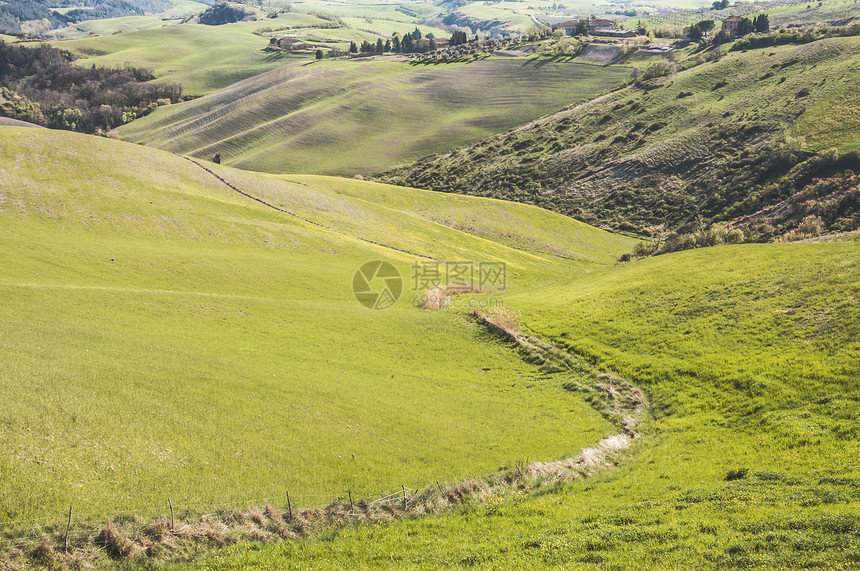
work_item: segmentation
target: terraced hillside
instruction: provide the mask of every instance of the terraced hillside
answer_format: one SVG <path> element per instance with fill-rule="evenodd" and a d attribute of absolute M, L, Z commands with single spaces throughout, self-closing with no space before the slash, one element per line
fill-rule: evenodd
<path fill-rule="evenodd" d="M 430 286 L 412 286 L 413 266 L 426 261 L 505 262 L 510 292 L 607 266 L 632 242 L 537 208 L 468 197 L 460 198 L 351 180 L 259 175 L 211 165 L 204 169 L 190 160 L 122 142 L 42 129 L 0 127 L 0 316 L 0 475 L 0 549 L 37 523 L 50 525 L 71 503 L 80 523 L 127 513 L 162 514 L 169 496 L 178 513 L 206 513 L 216 505 L 237 505 L 266 498 L 280 505 L 287 489 L 298 506 L 318 506 L 344 494 L 371 495 L 402 485 L 417 487 L 488 472 L 524 459 L 576 454 L 614 429 L 597 412 L 497 341 L 489 341 L 475 322 L 462 316 L 416 309 L 412 302 Z M 372 260 L 389 260 L 403 276 L 403 294 L 396 305 L 381 312 L 364 308 L 351 291 L 356 269 Z"/>
<path fill-rule="evenodd" d="M 420 160 L 412 165 L 381 174 L 380 180 L 404 185 L 514 200 L 540 205 L 609 228 L 641 232 L 651 225 L 684 226 L 695 229 L 698 225 L 748 215 L 785 200 L 818 177 L 831 177 L 849 169 L 860 172 L 860 157 L 852 153 L 860 150 L 855 134 L 860 131 L 860 114 L 856 93 L 860 92 L 860 37 L 825 39 L 810 44 L 731 52 L 719 59 L 668 77 L 652 79 L 568 109 L 473 145 Z M 831 231 L 848 231 L 860 224 L 855 215 L 830 226 Z M 759 231 L 764 238 L 781 228 Z"/>
<path fill-rule="evenodd" d="M 551 112 L 573 101 L 584 100 L 619 84 L 630 74 L 627 68 L 608 68 L 572 63 L 552 63 L 513 58 L 493 58 L 465 64 L 417 65 L 387 58 L 374 61 L 339 61 L 287 66 L 236 84 L 200 99 L 156 110 L 152 115 L 115 131 L 122 139 L 210 160 L 218 152 L 225 164 L 255 171 L 319 173 L 349 175 L 366 174 L 479 139 Z"/>

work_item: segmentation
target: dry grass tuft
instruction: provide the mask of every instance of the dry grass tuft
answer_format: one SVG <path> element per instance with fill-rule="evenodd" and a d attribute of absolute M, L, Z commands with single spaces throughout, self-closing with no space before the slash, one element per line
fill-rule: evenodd
<path fill-rule="evenodd" d="M 266 502 L 263 511 L 266 517 L 270 519 L 280 519 L 280 515 L 277 509 L 273 506 L 270 503 Z"/>
<path fill-rule="evenodd" d="M 265 531 L 258 528 L 253 528 L 245 532 L 244 539 L 248 541 L 256 541 L 264 543 L 270 543 L 274 538 L 271 534 Z"/>
<path fill-rule="evenodd" d="M 248 516 L 250 520 L 256 524 L 261 527 L 265 527 L 267 522 L 266 518 L 263 512 L 257 507 L 253 507 L 248 510 Z"/>
<path fill-rule="evenodd" d="M 503 331 L 512 337 L 517 338 L 521 335 L 520 325 L 521 317 L 521 311 L 506 306 L 490 307 L 484 317 L 487 321 L 499 329 Z"/>
<path fill-rule="evenodd" d="M 448 306 L 450 299 L 450 295 L 448 292 L 446 287 L 437 285 L 426 292 L 422 307 L 425 309 L 442 309 Z"/>
<path fill-rule="evenodd" d="M 160 517 L 144 528 L 143 532 L 146 536 L 159 542 L 163 542 L 172 535 L 170 527 L 170 519 L 166 517 Z"/>
<path fill-rule="evenodd" d="M 279 521 L 272 520 L 266 530 L 273 535 L 283 540 L 293 539 L 297 535 L 286 525 Z"/>
<path fill-rule="evenodd" d="M 104 548 L 111 557 L 116 558 L 130 558 L 139 554 L 142 550 L 139 546 L 126 537 L 114 524 L 111 520 L 105 527 L 96 539 L 96 545 Z"/>
<path fill-rule="evenodd" d="M 208 543 L 220 546 L 224 544 L 226 533 L 230 530 L 221 522 L 209 517 L 206 517 L 198 523 L 195 536 L 203 539 Z"/>
<path fill-rule="evenodd" d="M 99 559 L 100 555 L 99 551 L 90 547 L 71 549 L 69 553 L 62 553 L 57 555 L 63 567 L 76 570 L 87 570 L 95 568 Z M 0 571 L 4 568 L 0 565 Z"/>

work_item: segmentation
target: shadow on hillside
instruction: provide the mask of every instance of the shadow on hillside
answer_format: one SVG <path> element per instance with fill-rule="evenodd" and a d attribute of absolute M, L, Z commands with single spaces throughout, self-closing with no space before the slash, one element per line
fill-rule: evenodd
<path fill-rule="evenodd" d="M 573 63 L 577 56 L 565 55 L 556 55 L 551 57 L 541 56 L 524 61 L 522 65 L 523 67 L 531 65 L 538 68 L 550 63 Z"/>

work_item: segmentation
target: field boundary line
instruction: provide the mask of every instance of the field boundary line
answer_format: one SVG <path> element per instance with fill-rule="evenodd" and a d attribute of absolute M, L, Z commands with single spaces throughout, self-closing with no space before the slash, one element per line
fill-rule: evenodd
<path fill-rule="evenodd" d="M 267 207 L 296 218 L 314 226 L 320 227 L 340 235 L 381 247 L 418 257 L 438 261 L 442 261 L 430 256 L 414 252 L 344 232 L 318 222 L 309 219 L 305 217 L 270 203 L 239 188 L 222 177 L 209 168 L 192 158 L 185 155 L 174 153 L 175 155 L 184 159 L 194 164 L 214 177 L 233 191 L 259 203 Z"/>

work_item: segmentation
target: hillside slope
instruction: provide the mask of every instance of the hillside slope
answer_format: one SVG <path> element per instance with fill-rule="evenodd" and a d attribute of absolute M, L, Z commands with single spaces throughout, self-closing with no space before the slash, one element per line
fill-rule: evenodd
<path fill-rule="evenodd" d="M 196 100 L 159 109 L 147 117 L 115 130 L 122 139 L 210 160 L 218 152 L 225 164 L 255 171 L 316 173 L 345 175 L 368 174 L 491 135 L 553 111 L 576 100 L 584 100 L 619 84 L 630 74 L 628 69 L 603 68 L 575 63 L 549 63 L 510 58 L 489 59 L 465 64 L 416 65 L 389 58 L 373 61 L 332 61 L 305 65 L 293 64 L 249 79 Z"/>
<path fill-rule="evenodd" d="M 22 527 L 48 524 L 72 503 L 79 520 L 97 520 L 133 511 L 139 515 L 161 513 L 167 493 L 178 510 L 201 514 L 215 505 L 266 499 L 280 503 L 286 487 L 299 505 L 320 505 L 347 492 L 370 495 L 400 485 L 416 486 L 490 471 L 517 459 L 572 454 L 613 430 L 590 406 L 552 382 L 536 382 L 539 372 L 500 343 L 487 343 L 474 322 L 446 313 L 415 309 L 412 301 L 429 286 L 412 284 L 413 266 L 447 261 L 506 263 L 508 291 L 513 292 L 608 265 L 633 242 L 533 207 L 469 198 L 451 204 L 444 195 L 408 190 L 393 201 L 398 189 L 373 183 L 313 177 L 289 179 L 200 164 L 164 152 L 106 139 L 40 129 L 0 127 L 0 400 L 0 532 L 4 541 Z M 381 312 L 363 308 L 352 292 L 356 270 L 370 260 L 389 260 L 401 274 L 403 291 L 397 304 Z"/>
<path fill-rule="evenodd" d="M 327 535 L 326 540 L 302 539 L 266 546 L 243 543 L 211 553 L 194 563 L 174 565 L 168 569 L 221 569 L 297 567 L 336 569 L 347 559 L 355 567 L 525 569 L 711 569 L 744 568 L 797 569 L 854 569 L 860 561 L 860 465 L 857 460 L 860 449 L 860 265 L 860 236 L 856 234 L 845 241 L 802 244 L 749 244 L 708 248 L 621 264 L 507 298 L 508 305 L 522 310 L 524 328 L 554 342 L 562 351 L 634 382 L 649 393 L 652 420 L 643 427 L 632 454 L 611 470 L 588 479 L 559 484 L 531 496 L 512 491 L 439 516 L 352 527 Z"/>
<path fill-rule="evenodd" d="M 380 180 L 422 188 L 502 198 L 537 204 L 604 227 L 641 232 L 655 224 L 694 229 L 700 224 L 748 215 L 788 198 L 818 177 L 829 177 L 849 169 L 860 172 L 860 157 L 855 154 L 860 145 L 853 134 L 860 131 L 860 37 L 821 40 L 810 44 L 735 52 L 669 77 L 650 79 L 459 150 L 422 159 L 412 165 L 381 174 Z M 860 223 L 856 216 L 831 223 L 831 231 L 848 231 Z M 752 229 L 764 238 L 786 228 Z"/>

